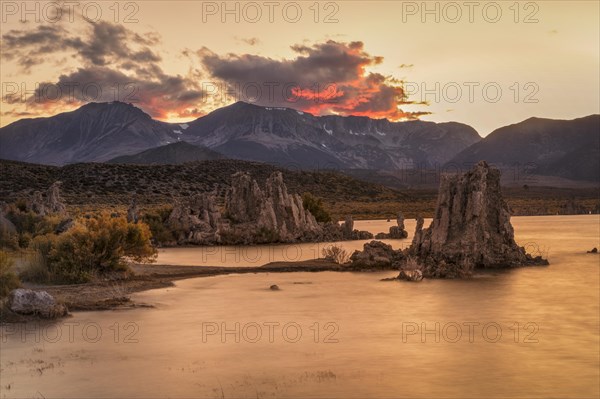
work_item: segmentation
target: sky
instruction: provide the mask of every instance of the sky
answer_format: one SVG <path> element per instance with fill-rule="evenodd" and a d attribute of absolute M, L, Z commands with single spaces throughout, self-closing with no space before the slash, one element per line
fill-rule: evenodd
<path fill-rule="evenodd" d="M 316 114 L 358 115 L 395 120 L 459 121 L 471 125 L 483 136 L 504 125 L 516 123 L 533 116 L 566 120 L 600 112 L 600 10 L 598 1 L 461 1 L 457 2 L 369 1 L 273 1 L 241 2 L 160 1 L 30 2 L 2 1 L 1 6 L 0 43 L 2 99 L 0 105 L 0 127 L 22 118 L 48 116 L 76 109 L 87 102 L 116 100 L 133 103 L 156 119 L 173 122 L 189 121 L 239 100 L 266 106 L 294 108 Z"/>

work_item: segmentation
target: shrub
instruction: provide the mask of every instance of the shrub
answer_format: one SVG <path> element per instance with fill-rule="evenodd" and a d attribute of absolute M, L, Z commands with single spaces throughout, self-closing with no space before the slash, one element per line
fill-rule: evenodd
<path fill-rule="evenodd" d="M 315 218 L 317 222 L 324 223 L 332 222 L 332 218 L 323 205 L 322 199 L 318 198 L 307 192 L 303 194 L 303 205 L 304 209 L 308 210 Z"/>
<path fill-rule="evenodd" d="M 98 216 L 79 221 L 64 234 L 60 235 L 50 251 L 48 259 L 51 273 L 58 275 L 70 282 L 88 281 L 96 274 L 102 274 L 114 271 L 122 271 L 127 270 L 126 260 L 130 259 L 137 262 L 152 262 L 156 256 L 156 249 L 150 244 L 151 232 L 147 225 L 143 223 L 128 223 L 124 217 L 112 217 L 105 213 Z"/>
<path fill-rule="evenodd" d="M 28 248 L 32 239 L 32 236 L 29 232 L 25 232 L 18 235 L 18 246 L 21 248 Z"/>
<path fill-rule="evenodd" d="M 20 287 L 20 282 L 16 274 L 12 271 L 13 261 L 5 251 L 0 251 L 0 298 L 4 298 L 14 289 Z"/>
<path fill-rule="evenodd" d="M 337 264 L 344 264 L 349 262 L 350 257 L 347 251 L 341 247 L 336 245 L 331 245 L 322 249 L 322 254 L 325 259 L 332 261 Z"/>
<path fill-rule="evenodd" d="M 39 282 L 68 283 L 77 283 L 89 281 L 96 276 L 115 271 L 127 271 L 127 260 L 132 260 L 138 262 L 153 262 L 157 252 L 150 242 L 151 235 L 150 230 L 145 223 L 128 223 L 124 217 L 111 217 L 109 213 L 104 213 L 99 215 L 77 220 L 74 226 L 66 232 L 58 236 L 51 234 L 35 237 L 32 243 L 32 247 L 35 251 L 27 267 L 22 274 L 23 279 Z"/>
<path fill-rule="evenodd" d="M 18 204 L 8 206 L 7 219 L 13 223 L 17 232 L 16 238 L 12 238 L 20 248 L 27 248 L 34 237 L 53 233 L 62 220 L 61 216 L 53 215 L 40 216 L 31 211 L 28 211 Z M 12 247 L 9 242 L 5 243 L 3 241 L 2 246 Z"/>
<path fill-rule="evenodd" d="M 172 206 L 166 206 L 158 208 L 146 212 L 142 217 L 142 221 L 147 224 L 151 232 L 153 240 L 157 243 L 170 243 L 176 240 L 175 234 L 167 226 L 167 221 L 172 210 Z"/>
<path fill-rule="evenodd" d="M 57 239 L 57 236 L 53 234 L 47 234 L 49 235 L 38 236 L 33 239 L 30 246 L 33 251 L 28 257 L 29 258 L 23 271 L 21 272 L 20 277 L 23 280 L 39 283 L 62 282 L 57 276 L 51 276 L 49 262 L 50 251 L 51 251 Z"/>

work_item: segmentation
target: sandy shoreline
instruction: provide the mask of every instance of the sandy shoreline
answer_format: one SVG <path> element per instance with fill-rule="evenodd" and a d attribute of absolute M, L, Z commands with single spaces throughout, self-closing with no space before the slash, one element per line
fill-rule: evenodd
<path fill-rule="evenodd" d="M 131 266 L 133 272 L 132 276 L 128 278 L 69 285 L 55 285 L 23 284 L 23 288 L 27 288 L 46 291 L 58 301 L 66 305 L 70 312 L 79 311 L 89 311 L 123 309 L 142 307 L 152 307 L 152 305 L 133 302 L 129 296 L 134 293 L 154 289 L 172 287 L 177 280 L 200 277 L 206 277 L 231 274 L 305 272 L 337 271 L 341 272 L 362 271 L 342 266 L 333 262 L 321 259 L 302 262 L 276 262 L 257 267 L 182 266 L 147 264 L 135 264 Z M 24 317 L 3 309 L 0 319 L 3 322 L 23 322 L 31 319 L 31 317 Z"/>

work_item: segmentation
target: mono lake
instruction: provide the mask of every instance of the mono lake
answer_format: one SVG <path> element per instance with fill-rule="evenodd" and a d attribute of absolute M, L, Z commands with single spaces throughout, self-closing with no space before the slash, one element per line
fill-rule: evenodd
<path fill-rule="evenodd" d="M 518 243 L 527 247 L 531 253 L 546 255 L 552 265 L 481 274 L 469 280 L 425 280 L 420 283 L 379 281 L 397 273 L 282 273 L 229 275 L 176 281 L 176 287 L 143 292 L 131 296 L 135 301 L 153 304 L 155 308 L 99 312 L 79 312 L 58 323 L 3 326 L 0 356 L 0 398 L 162 397 L 187 398 L 372 397 L 448 397 L 452 398 L 507 397 L 598 397 L 600 377 L 599 350 L 599 255 L 584 253 L 600 243 L 600 220 L 598 215 L 572 216 L 512 217 Z M 248 248 L 231 247 L 222 253 L 201 255 L 207 248 L 161 249 L 158 264 L 253 266 L 279 260 L 298 260 L 319 257 L 317 244 L 300 244 L 302 259 L 281 259 L 276 256 L 251 261 L 235 254 Z M 395 224 L 395 220 L 355 222 L 355 228 L 381 232 Z M 409 239 L 387 241 L 397 248 L 410 244 L 415 221 L 406 220 Z M 362 248 L 362 241 L 340 243 L 350 251 Z M 262 246 L 262 254 L 284 246 Z M 280 291 L 268 290 L 271 284 L 278 284 Z"/>

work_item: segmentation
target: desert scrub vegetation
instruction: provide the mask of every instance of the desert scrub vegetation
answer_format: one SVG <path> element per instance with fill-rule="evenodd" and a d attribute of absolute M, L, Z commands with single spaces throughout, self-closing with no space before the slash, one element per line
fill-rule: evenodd
<path fill-rule="evenodd" d="M 350 260 L 350 256 L 346 250 L 339 246 L 334 244 L 323 248 L 322 251 L 322 255 L 324 259 L 332 261 L 337 264 L 342 265 L 348 263 Z"/>
<path fill-rule="evenodd" d="M 315 196 L 308 192 L 305 192 L 302 197 L 303 203 L 303 207 L 311 213 L 319 223 L 327 223 L 332 221 L 332 218 L 328 211 L 324 207 L 322 199 Z"/>
<path fill-rule="evenodd" d="M 33 255 L 26 270 L 22 274 L 22 278 L 27 280 L 48 283 L 82 283 L 115 272 L 128 271 L 127 261 L 131 260 L 137 262 L 153 262 L 156 256 L 156 250 L 151 243 L 151 233 L 149 227 L 144 223 L 130 223 L 122 216 L 114 216 L 107 213 L 102 213 L 97 215 L 81 218 L 75 221 L 74 226 L 61 235 L 49 234 L 36 237 L 32 243 Z"/>
<path fill-rule="evenodd" d="M 0 233 L 0 247 L 6 249 L 12 250 L 27 249 L 32 241 L 37 236 L 53 233 L 62 221 L 61 217 L 57 215 L 39 215 L 28 209 L 23 201 L 18 201 L 13 204 L 8 205 L 4 210 L 6 220 L 12 224 L 10 230 L 5 226 Z"/>
<path fill-rule="evenodd" d="M 14 289 L 20 287 L 20 281 L 18 277 L 13 270 L 13 261 L 7 252 L 3 251 L 0 251 L 0 298 L 4 298 Z"/>
<path fill-rule="evenodd" d="M 173 207 L 169 205 L 157 207 L 147 210 L 142 214 L 141 219 L 143 222 L 147 224 L 151 232 L 153 242 L 156 244 L 168 244 L 176 241 L 176 233 L 167 227 L 169 215 L 171 214 Z"/>

